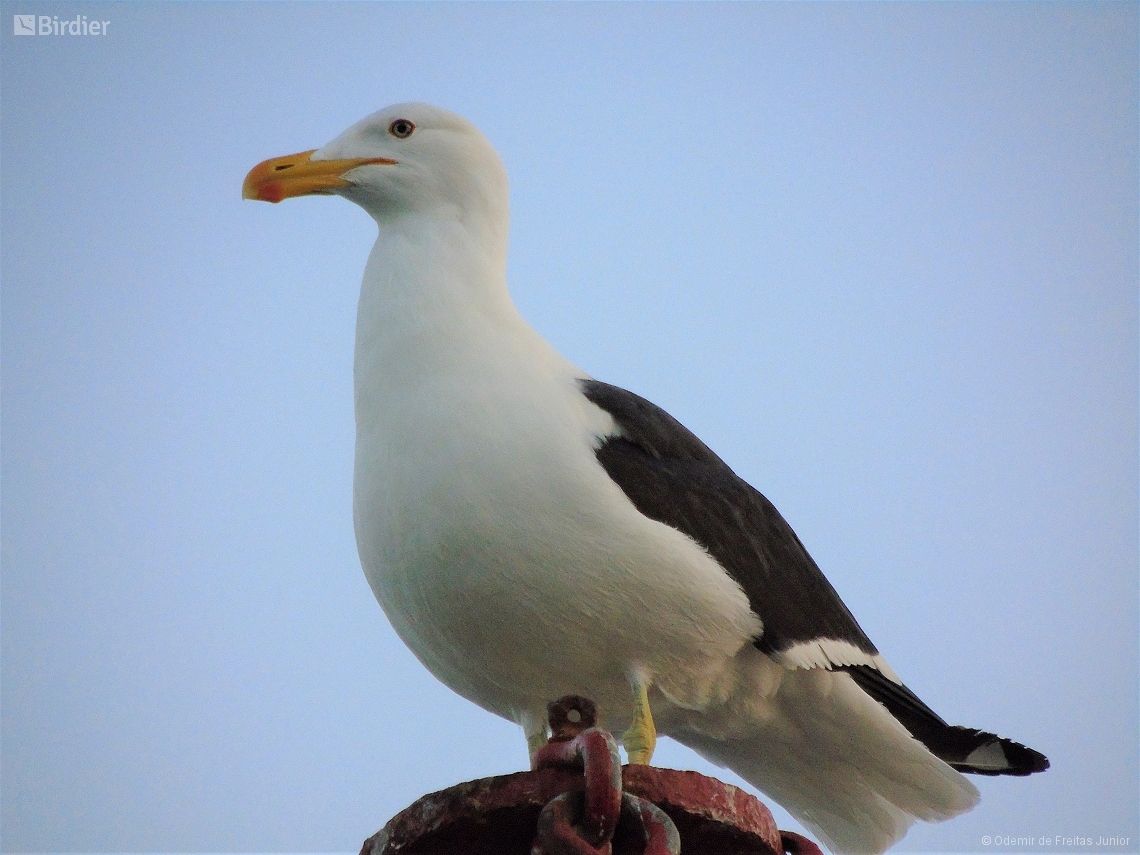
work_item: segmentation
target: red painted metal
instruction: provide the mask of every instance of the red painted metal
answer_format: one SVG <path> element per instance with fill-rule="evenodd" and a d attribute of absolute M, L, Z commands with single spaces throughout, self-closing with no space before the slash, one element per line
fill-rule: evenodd
<path fill-rule="evenodd" d="M 580 791 L 585 786 L 581 772 L 550 768 L 471 781 L 425 796 L 392 818 L 382 830 L 365 842 L 360 855 L 530 855 L 539 814 L 548 802 L 565 791 Z M 787 845 L 767 808 L 754 797 L 736 787 L 696 773 L 643 766 L 623 767 L 623 783 L 625 790 L 658 805 L 675 823 L 680 834 L 682 855 L 784 855 L 818 855 L 818 848 L 803 838 L 809 848 Z M 636 841 L 627 841 L 620 826 L 615 836 L 614 855 L 640 853 Z M 784 832 L 788 845 L 800 837 Z"/>
<path fill-rule="evenodd" d="M 425 796 L 395 816 L 363 845 L 360 855 L 678 855 L 718 855 L 823 855 L 817 845 L 798 834 L 779 831 L 768 809 L 753 796 L 735 787 L 699 774 L 646 766 L 619 767 L 616 746 L 609 734 L 593 727 L 597 717 L 592 702 L 569 696 L 549 706 L 552 741 L 535 755 L 532 771 L 471 781 Z"/>

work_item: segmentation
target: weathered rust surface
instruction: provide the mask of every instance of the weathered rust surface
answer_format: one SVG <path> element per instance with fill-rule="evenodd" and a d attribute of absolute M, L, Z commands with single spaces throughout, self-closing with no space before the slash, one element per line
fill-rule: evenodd
<path fill-rule="evenodd" d="M 539 813 L 546 804 L 562 792 L 584 789 L 583 773 L 569 769 L 547 768 L 468 782 L 425 796 L 392 818 L 384 828 L 365 842 L 360 855 L 530 855 Z M 657 804 L 674 821 L 681 836 L 682 855 L 782 855 L 781 836 L 768 809 L 754 797 L 736 787 L 696 773 L 645 766 L 627 766 L 622 769 L 624 790 Z M 634 835 L 624 833 L 620 824 L 613 842 L 613 855 L 641 855 L 643 843 Z"/>
<path fill-rule="evenodd" d="M 780 833 L 770 812 L 760 801 L 746 791 L 696 772 L 661 769 L 649 766 L 625 766 L 623 770 L 623 789 L 657 805 L 673 819 L 680 833 L 684 855 L 701 855 L 715 853 L 749 855 L 772 852 L 782 853 Z"/>

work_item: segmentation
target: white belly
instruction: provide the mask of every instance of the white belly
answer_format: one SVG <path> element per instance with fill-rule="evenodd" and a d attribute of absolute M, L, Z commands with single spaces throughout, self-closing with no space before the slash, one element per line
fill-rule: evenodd
<path fill-rule="evenodd" d="M 675 703 L 694 708 L 731 691 L 729 660 L 761 629 L 742 591 L 706 553 L 683 534 L 641 516 L 595 460 L 591 438 L 612 432 L 610 416 L 581 397 L 572 381 L 530 375 L 497 385 L 468 373 L 387 390 L 383 412 L 369 424 L 358 424 L 355 488 L 356 531 L 362 564 L 373 590 L 400 637 L 441 681 L 483 707 L 513 720 L 566 693 L 586 694 L 597 701 L 612 728 L 630 718 L 630 676 L 646 675 Z"/>

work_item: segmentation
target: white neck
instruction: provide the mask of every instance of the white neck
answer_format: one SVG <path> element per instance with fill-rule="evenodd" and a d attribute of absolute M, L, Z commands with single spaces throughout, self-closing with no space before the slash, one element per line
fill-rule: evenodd
<path fill-rule="evenodd" d="M 365 269 L 358 309 L 355 356 L 357 427 L 364 427 L 369 415 L 381 412 L 395 390 L 405 390 L 478 367 L 486 373 L 491 362 L 498 371 L 508 370 L 512 356 L 517 359 L 520 347 L 552 356 L 553 352 L 522 319 L 510 298 L 506 283 L 506 237 L 459 218 L 419 215 L 409 215 L 384 222 Z"/>

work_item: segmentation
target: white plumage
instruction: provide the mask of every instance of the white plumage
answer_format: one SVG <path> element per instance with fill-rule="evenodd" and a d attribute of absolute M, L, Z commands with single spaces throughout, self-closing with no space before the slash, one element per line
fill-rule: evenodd
<path fill-rule="evenodd" d="M 596 700 L 610 729 L 625 728 L 634 717 L 635 687 L 647 688 L 658 729 L 731 768 L 788 808 L 835 850 L 877 853 L 900 838 L 914 819 L 941 820 L 969 809 L 979 798 L 973 785 L 924 746 L 841 665 L 870 670 L 907 692 L 843 607 L 821 598 L 818 610 L 855 627 L 846 634 L 776 630 L 788 620 L 811 623 L 814 615 L 791 616 L 757 606 L 770 583 L 718 560 L 716 546 L 651 510 L 601 453 L 635 447 L 639 426 L 628 413 L 597 403 L 603 393 L 636 405 L 637 397 L 597 383 L 557 353 L 519 316 L 506 289 L 508 186 L 503 165 L 486 139 L 465 119 L 431 106 L 404 103 L 371 115 L 316 152 L 261 164 L 247 179 L 246 196 L 271 200 L 311 193 L 337 193 L 361 205 L 378 223 L 380 233 L 366 265 L 359 304 L 355 357 L 356 450 L 354 512 L 360 558 L 373 591 L 399 635 L 431 672 L 462 696 L 521 725 L 532 740 L 545 732 L 546 702 L 572 692 Z M 1006 771 L 1008 754 L 994 736 L 990 771 Z M 663 438 L 690 441 L 661 420 Z"/>

